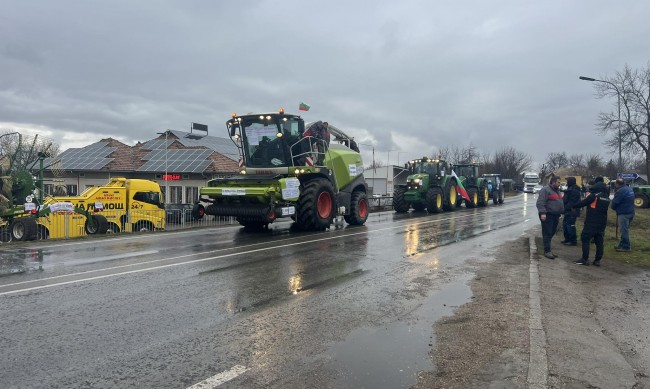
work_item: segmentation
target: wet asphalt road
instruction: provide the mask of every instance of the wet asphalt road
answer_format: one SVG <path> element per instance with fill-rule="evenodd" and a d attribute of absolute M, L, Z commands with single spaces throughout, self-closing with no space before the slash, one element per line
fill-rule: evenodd
<path fill-rule="evenodd" d="M 237 388 L 296 387 L 338 388 L 359 387 L 386 388 L 407 387 L 415 383 L 417 371 L 433 369 L 428 354 L 435 342 L 431 324 L 472 297 L 466 282 L 472 275 L 467 259 L 490 260 L 483 253 L 509 239 L 513 239 L 538 222 L 532 194 L 507 198 L 503 205 L 430 215 L 424 213 L 400 214 L 389 212 L 373 213 L 365 226 L 334 229 L 321 233 L 292 232 L 288 222 L 275 223 L 269 231 L 252 233 L 235 226 L 79 241 L 43 242 L 21 247 L 13 245 L 0 246 L 0 350 L 0 380 L 3 388 L 186 388 L 203 381 L 203 387 Z"/>

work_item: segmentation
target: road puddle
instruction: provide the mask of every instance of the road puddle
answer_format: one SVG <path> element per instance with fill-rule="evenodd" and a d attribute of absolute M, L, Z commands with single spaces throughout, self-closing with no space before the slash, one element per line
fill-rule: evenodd
<path fill-rule="evenodd" d="M 454 309 L 469 301 L 472 292 L 467 284 L 471 276 L 469 274 L 456 281 L 446 285 L 440 290 L 433 293 L 423 305 L 400 321 L 374 328 L 360 328 L 352 331 L 345 341 L 335 345 L 330 349 L 332 356 L 329 368 L 337 372 L 329 386 L 340 388 L 407 388 L 417 383 L 417 372 L 422 371 L 429 371 L 433 369 L 429 352 L 435 344 L 433 324 L 442 317 L 452 315 Z"/>

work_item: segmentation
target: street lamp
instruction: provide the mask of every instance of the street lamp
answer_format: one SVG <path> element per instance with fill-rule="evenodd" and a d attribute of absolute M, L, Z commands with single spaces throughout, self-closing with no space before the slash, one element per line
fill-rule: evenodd
<path fill-rule="evenodd" d="M 169 204 L 170 193 L 169 195 L 168 172 L 168 158 L 167 160 L 168 152 L 168 143 L 167 145 L 169 129 L 163 133 L 156 133 L 160 135 L 165 135 L 165 172 L 163 178 L 165 182 L 165 204 Z"/>
<path fill-rule="evenodd" d="M 582 80 L 592 82 L 600 82 L 609 84 L 613 86 L 617 93 L 618 123 L 617 121 L 618 135 L 618 147 L 619 151 L 618 166 L 618 173 L 622 175 L 622 143 L 620 123 L 620 102 L 621 94 L 617 86 L 611 82 L 604 80 L 597 79 L 583 76 L 579 76 L 579 79 Z"/>

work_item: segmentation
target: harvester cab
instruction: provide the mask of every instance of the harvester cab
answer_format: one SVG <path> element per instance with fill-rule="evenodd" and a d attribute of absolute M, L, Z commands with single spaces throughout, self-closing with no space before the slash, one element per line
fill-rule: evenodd
<path fill-rule="evenodd" d="M 429 213 L 438 213 L 444 210 L 451 211 L 455 210 L 458 200 L 458 196 L 456 186 L 456 179 L 448 174 L 448 165 L 446 161 L 439 159 L 435 159 L 424 157 L 417 160 L 409 161 L 405 166 L 411 173 L 407 178 L 407 183 L 396 187 L 394 192 L 393 203 L 395 211 L 399 213 L 406 212 L 412 207 L 416 211 L 422 211 L 426 208 Z"/>
<path fill-rule="evenodd" d="M 464 164 L 457 164 L 453 165 L 454 172 L 458 175 L 471 201 L 467 201 L 466 199 L 459 198 L 459 202 L 464 201 L 467 208 L 474 208 L 478 206 L 486 206 L 490 198 L 486 180 L 479 176 L 479 170 L 480 164 L 476 163 L 466 163 Z"/>
<path fill-rule="evenodd" d="M 210 180 L 207 187 L 200 188 L 200 201 L 210 205 L 196 204 L 193 209 L 193 216 L 201 217 L 205 214 L 217 216 L 235 216 L 241 225 L 252 228 L 266 227 L 278 218 L 291 217 L 300 228 L 307 230 L 322 230 L 329 227 L 337 215 L 343 216 L 349 224 L 357 225 L 364 224 L 368 215 L 367 187 L 363 175 L 363 165 L 360 154 L 349 146 L 353 143 L 351 138 L 334 126 L 325 126 L 323 122 L 307 123 L 298 115 L 286 114 L 282 108 L 279 112 L 272 113 L 239 115 L 235 114 L 226 123 L 229 135 L 240 151 L 239 175 L 227 178 Z M 330 132 L 336 139 L 330 145 Z"/>

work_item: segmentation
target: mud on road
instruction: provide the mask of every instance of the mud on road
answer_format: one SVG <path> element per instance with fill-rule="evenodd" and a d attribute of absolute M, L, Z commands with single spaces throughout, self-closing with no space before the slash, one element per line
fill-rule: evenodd
<path fill-rule="evenodd" d="M 553 261 L 533 254 L 539 272 L 542 318 L 546 339 L 545 352 L 548 363 L 548 388 L 650 388 L 650 271 L 604 258 L 601 267 L 576 265 L 572 262 L 580 258 L 580 247 L 567 247 L 560 244 L 557 236 L 553 243 L 554 252 L 560 256 Z M 529 367 L 530 343 L 529 306 L 531 257 L 528 236 L 506 243 L 488 255 L 494 257 L 493 261 L 469 261 L 478 270 L 471 284 L 473 295 L 472 301 L 458 308 L 453 315 L 442 319 L 434 325 L 436 342 L 431 352 L 434 370 L 420 373 L 416 388 L 528 388 L 527 378 Z M 533 230 L 530 235 L 539 236 L 539 231 Z"/>

